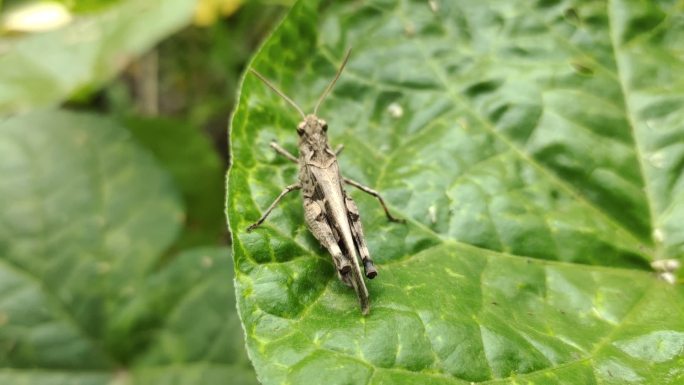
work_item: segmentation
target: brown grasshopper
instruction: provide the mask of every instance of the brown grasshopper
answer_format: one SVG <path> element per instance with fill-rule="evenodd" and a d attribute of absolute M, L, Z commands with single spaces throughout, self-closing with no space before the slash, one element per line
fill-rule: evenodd
<path fill-rule="evenodd" d="M 260 226 L 284 196 L 293 191 L 302 189 L 305 219 L 310 230 L 315 237 L 331 254 L 339 279 L 348 286 L 353 288 L 358 296 L 363 315 L 369 312 L 369 294 L 360 270 L 359 257 L 363 264 L 366 277 L 373 280 L 378 274 L 368 250 L 365 240 L 357 206 L 343 188 L 343 183 L 351 185 L 377 198 L 390 221 L 404 222 L 391 215 L 383 199 L 378 192 L 355 181 L 341 176 L 336 156 L 341 152 L 342 145 L 334 152 L 329 145 L 327 137 L 328 124 L 316 116 L 318 109 L 339 78 L 349 58 L 351 50 L 349 50 L 335 76 L 319 98 L 312 114 L 306 115 L 296 103 L 255 70 L 249 69 L 271 89 L 296 109 L 304 120 L 297 125 L 299 159 L 273 141 L 270 146 L 279 154 L 294 162 L 299 164 L 299 181 L 286 187 L 268 208 L 259 220 L 246 229 L 250 231 Z"/>

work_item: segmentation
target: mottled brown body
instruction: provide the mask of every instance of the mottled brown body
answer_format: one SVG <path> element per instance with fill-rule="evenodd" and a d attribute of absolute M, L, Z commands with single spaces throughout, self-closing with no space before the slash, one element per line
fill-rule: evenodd
<path fill-rule="evenodd" d="M 328 124 L 315 115 L 318 107 L 337 80 L 349 56 L 349 51 L 335 78 L 330 84 L 319 100 L 313 114 L 305 115 L 298 106 L 256 71 L 251 70 L 271 88 L 297 109 L 304 119 L 297 125 L 299 157 L 294 156 L 275 143 L 270 144 L 278 153 L 299 164 L 299 182 L 285 188 L 257 222 L 249 227 L 248 232 L 259 226 L 283 197 L 289 192 L 301 189 L 306 222 L 311 232 L 321 244 L 331 255 L 339 277 L 342 282 L 354 289 L 357 294 L 363 314 L 367 314 L 370 308 L 368 291 L 361 273 L 360 260 L 363 264 L 366 277 L 371 279 L 377 276 L 377 271 L 366 245 L 358 209 L 354 202 L 344 189 L 343 183 L 352 185 L 376 197 L 382 205 L 388 218 L 393 221 L 400 221 L 390 214 L 381 196 L 373 190 L 349 179 L 343 178 L 339 170 L 336 154 L 329 145 L 327 135 Z"/>

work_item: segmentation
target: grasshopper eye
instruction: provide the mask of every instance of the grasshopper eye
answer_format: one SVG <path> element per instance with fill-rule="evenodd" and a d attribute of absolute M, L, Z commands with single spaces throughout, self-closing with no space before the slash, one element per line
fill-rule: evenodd
<path fill-rule="evenodd" d="M 304 134 L 305 130 L 305 125 L 304 123 L 300 123 L 297 127 L 297 132 L 300 136 Z"/>
<path fill-rule="evenodd" d="M 320 120 L 319 123 L 320 123 L 323 130 L 323 131 L 327 132 L 328 128 L 328 125 L 326 121 L 324 120 Z"/>

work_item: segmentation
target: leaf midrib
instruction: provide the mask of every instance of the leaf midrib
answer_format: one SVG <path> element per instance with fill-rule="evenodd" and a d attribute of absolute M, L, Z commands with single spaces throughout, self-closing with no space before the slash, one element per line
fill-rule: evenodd
<path fill-rule="evenodd" d="M 616 70 L 625 112 L 629 125 L 631 138 L 634 143 L 640 175 L 643 182 L 643 189 L 649 214 L 649 218 L 651 234 L 649 234 L 649 238 L 654 246 L 654 259 L 658 259 L 662 257 L 662 244 L 655 239 L 654 232 L 658 227 L 653 207 L 652 193 L 645 170 L 643 151 L 637 138 L 635 118 L 627 95 L 627 80 L 624 76 L 624 72 L 621 68 L 621 61 L 618 52 L 618 46 L 617 33 L 615 25 L 613 13 L 612 12 L 614 0 L 610 0 L 606 3 L 612 52 L 616 66 Z"/>

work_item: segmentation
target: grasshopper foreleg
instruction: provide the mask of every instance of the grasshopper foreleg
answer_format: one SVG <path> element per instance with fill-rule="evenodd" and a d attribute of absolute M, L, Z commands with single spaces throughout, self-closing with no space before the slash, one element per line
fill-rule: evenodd
<path fill-rule="evenodd" d="M 380 194 L 376 191 L 353 180 L 347 178 L 343 178 L 344 182 L 357 188 L 364 192 L 377 198 L 379 202 L 384 210 L 387 217 L 389 221 L 403 223 L 406 221 L 405 220 L 392 216 L 384 200 Z"/>
<path fill-rule="evenodd" d="M 253 230 L 262 224 L 266 219 L 271 212 L 277 205 L 284 196 L 293 191 L 301 189 L 301 185 L 299 183 L 295 183 L 286 187 L 268 208 L 266 211 L 258 221 L 248 227 L 247 230 L 249 232 Z"/>
<path fill-rule="evenodd" d="M 299 163 L 297 157 L 292 154 L 284 148 L 274 141 L 270 142 L 270 147 L 274 149 L 277 153 L 283 156 L 289 160 L 295 163 Z"/>

